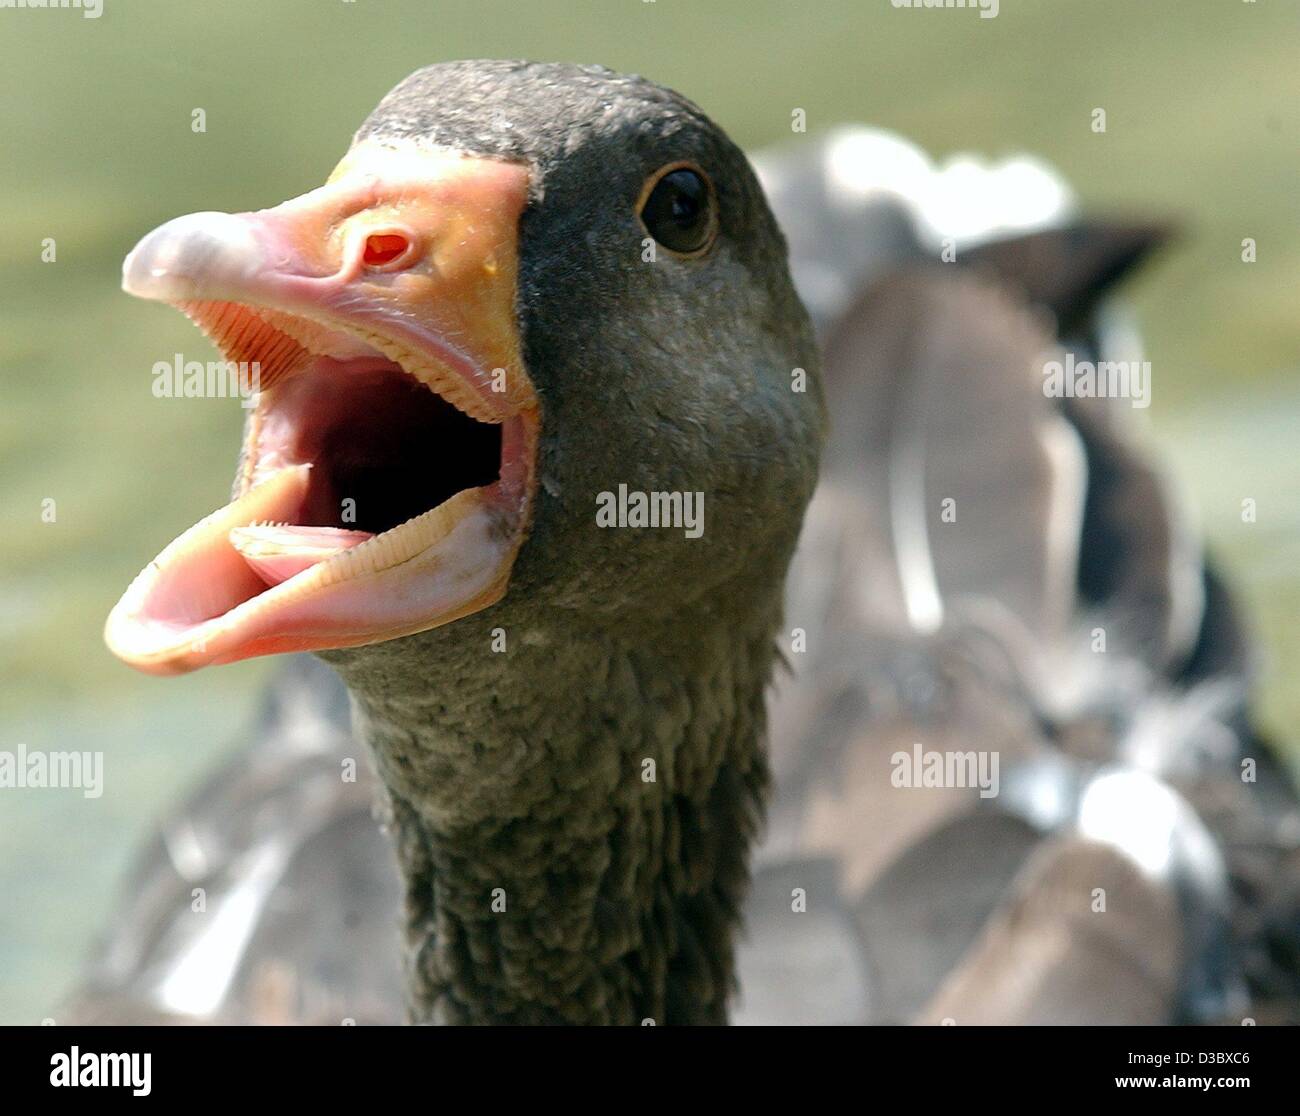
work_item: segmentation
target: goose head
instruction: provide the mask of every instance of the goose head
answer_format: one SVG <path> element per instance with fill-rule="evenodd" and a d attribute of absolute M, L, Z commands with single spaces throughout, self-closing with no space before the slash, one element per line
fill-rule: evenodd
<path fill-rule="evenodd" d="M 786 269 L 784 244 L 744 155 L 695 106 L 652 83 L 594 68 L 504 63 L 459 63 L 422 69 L 382 100 L 324 186 L 257 214 L 197 213 L 168 222 L 145 237 L 124 262 L 125 290 L 184 310 L 224 352 L 252 405 L 232 501 L 184 533 L 143 570 L 108 618 L 107 643 L 122 660 L 145 671 L 169 674 L 276 652 L 361 647 L 429 631 L 488 608 L 506 632 L 579 610 L 629 628 L 694 605 L 719 615 L 752 599 L 755 583 L 778 585 L 815 479 L 821 420 L 816 350 Z M 673 528 L 637 529 L 637 495 L 677 518 Z"/>

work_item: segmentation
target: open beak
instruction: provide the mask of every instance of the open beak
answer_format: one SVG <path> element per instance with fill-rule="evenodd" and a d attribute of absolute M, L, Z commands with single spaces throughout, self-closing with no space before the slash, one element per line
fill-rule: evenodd
<path fill-rule="evenodd" d="M 516 308 L 518 226 L 529 188 L 526 166 L 406 145 L 391 147 L 371 142 L 354 147 L 325 186 L 270 210 L 248 214 L 200 213 L 172 220 L 146 236 L 124 261 L 123 289 L 182 309 L 219 346 L 252 406 L 233 501 L 182 534 L 139 574 L 108 617 L 105 640 L 116 655 L 141 671 L 175 673 L 263 654 L 355 646 L 427 630 L 487 607 L 501 598 L 530 517 L 539 426 L 538 402 L 523 364 Z"/>

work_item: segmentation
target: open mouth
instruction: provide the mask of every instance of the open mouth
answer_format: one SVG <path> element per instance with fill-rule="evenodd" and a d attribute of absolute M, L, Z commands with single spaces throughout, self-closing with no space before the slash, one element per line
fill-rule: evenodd
<path fill-rule="evenodd" d="M 530 382 L 516 360 L 508 360 L 512 389 L 497 394 L 471 335 L 421 323 L 417 313 L 432 293 L 464 300 L 497 286 L 446 280 L 447 265 L 395 288 L 392 283 L 362 295 L 347 267 L 289 289 L 296 293 L 263 301 L 271 280 L 260 274 L 252 283 L 258 301 L 229 298 L 232 281 L 222 272 L 221 252 L 244 251 L 244 236 L 227 233 L 228 215 L 203 223 L 184 218 L 151 234 L 126 261 L 124 282 L 130 292 L 168 302 L 187 313 L 247 378 L 241 387 L 258 391 L 247 429 L 232 502 L 183 533 L 140 573 L 110 616 L 105 634 L 112 650 L 131 665 L 156 673 L 172 673 L 272 652 L 353 646 L 425 630 L 484 608 L 499 599 L 529 522 L 539 417 Z M 495 314 L 483 332 L 501 334 L 505 314 Z M 458 321 L 482 320 L 472 306 Z M 194 297 L 215 288 L 222 297 Z M 447 290 L 430 292 L 441 277 Z"/>

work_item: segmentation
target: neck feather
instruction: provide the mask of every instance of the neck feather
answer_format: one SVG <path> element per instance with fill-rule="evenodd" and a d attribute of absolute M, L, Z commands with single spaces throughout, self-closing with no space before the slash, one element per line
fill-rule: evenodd
<path fill-rule="evenodd" d="M 506 633 L 482 615 L 411 639 L 331 656 L 354 694 L 360 727 L 374 752 L 407 891 L 407 957 L 413 1019 L 418 1022 L 724 1023 L 732 981 L 732 940 L 748 878 L 748 853 L 761 817 L 768 770 L 762 748 L 763 692 L 772 667 L 775 606 L 759 621 L 700 629 L 681 622 L 620 633 L 565 624 L 563 637 L 548 637 L 546 625 Z"/>

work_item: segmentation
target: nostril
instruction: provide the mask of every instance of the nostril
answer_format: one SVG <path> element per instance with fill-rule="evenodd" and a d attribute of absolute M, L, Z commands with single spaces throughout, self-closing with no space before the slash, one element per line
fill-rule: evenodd
<path fill-rule="evenodd" d="M 367 236 L 363 253 L 363 260 L 366 265 L 372 267 L 382 267 L 391 264 L 402 257 L 410 247 L 410 239 L 399 233 L 375 233 Z"/>

